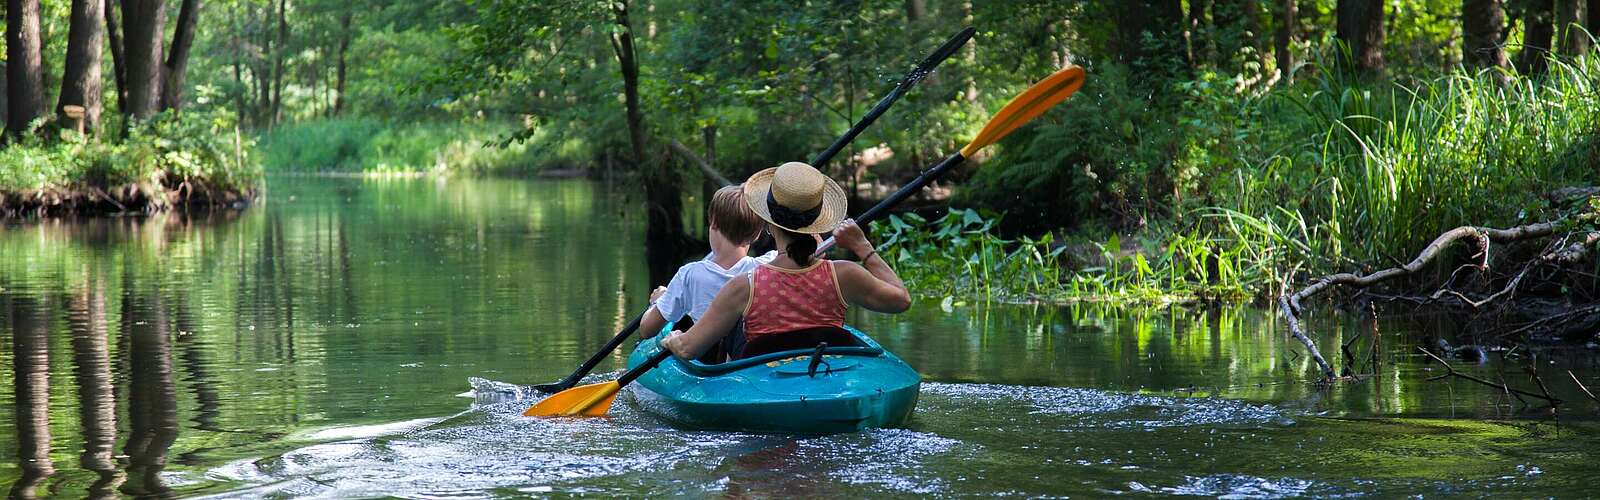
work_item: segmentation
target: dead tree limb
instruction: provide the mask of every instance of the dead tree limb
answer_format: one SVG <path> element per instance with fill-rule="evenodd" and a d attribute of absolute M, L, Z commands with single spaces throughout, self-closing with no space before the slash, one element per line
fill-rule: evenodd
<path fill-rule="evenodd" d="M 1332 368 L 1321 355 L 1299 324 L 1301 301 L 1336 286 L 1364 288 L 1395 278 L 1414 274 L 1422 269 L 1458 240 L 1469 239 L 1476 245 L 1479 269 L 1488 269 L 1490 243 L 1506 243 L 1549 236 L 1554 233 L 1561 219 L 1554 221 L 1502 229 L 1474 226 L 1463 226 L 1447 231 L 1436 238 L 1409 263 L 1363 275 L 1352 273 L 1338 273 L 1318 278 L 1297 292 L 1280 297 L 1280 306 L 1290 329 L 1291 335 L 1304 345 L 1323 371 L 1326 382 L 1337 378 Z"/>
<path fill-rule="evenodd" d="M 1573 374 L 1571 370 L 1567 370 L 1567 372 L 1577 386 L 1589 397 L 1596 402 L 1600 404 L 1600 398 L 1598 398 Z"/>
<path fill-rule="evenodd" d="M 685 158 L 695 165 L 709 178 L 723 186 L 727 186 L 736 184 L 715 170 L 707 161 L 679 142 L 675 140 L 671 140 L 668 145 L 672 151 Z"/>
<path fill-rule="evenodd" d="M 1446 368 L 1447 374 L 1428 379 L 1435 380 L 1451 376 L 1460 378 L 1493 388 L 1501 389 L 1507 393 L 1522 396 L 1526 396 L 1545 400 L 1553 405 L 1560 404 L 1562 401 L 1547 394 L 1543 395 L 1512 388 L 1505 384 L 1496 383 L 1476 377 L 1458 372 L 1446 361 L 1418 345 L 1417 349 L 1429 357 L 1438 362 Z"/>

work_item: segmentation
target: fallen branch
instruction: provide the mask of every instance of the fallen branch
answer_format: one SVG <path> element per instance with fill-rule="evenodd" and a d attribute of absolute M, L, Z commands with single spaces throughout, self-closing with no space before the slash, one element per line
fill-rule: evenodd
<path fill-rule="evenodd" d="M 1600 398 L 1598 398 L 1576 377 L 1571 370 L 1567 370 L 1567 372 L 1577 386 L 1589 397 L 1596 402 L 1600 402 Z"/>
<path fill-rule="evenodd" d="M 1561 220 L 1502 229 L 1474 226 L 1461 226 L 1446 232 L 1437 237 L 1410 262 L 1364 275 L 1352 273 L 1337 273 L 1320 278 L 1295 293 L 1279 297 L 1280 306 L 1293 336 L 1304 345 L 1323 370 L 1326 382 L 1336 378 L 1334 372 L 1299 325 L 1298 316 L 1301 310 L 1301 301 L 1325 291 L 1335 286 L 1366 288 L 1381 282 L 1416 273 L 1439 256 L 1446 249 L 1458 240 L 1470 239 L 1477 248 L 1478 268 L 1487 270 L 1490 261 L 1489 254 L 1491 243 L 1506 243 L 1548 236 L 1554 233 Z"/>
<path fill-rule="evenodd" d="M 679 155 L 687 159 L 696 166 L 709 178 L 723 186 L 727 186 L 735 184 L 724 176 L 715 170 L 710 163 L 676 140 L 671 140 L 668 144 L 669 148 Z"/>
<path fill-rule="evenodd" d="M 1510 394 L 1514 394 L 1519 397 L 1526 396 L 1545 400 L 1554 405 L 1561 404 L 1560 400 L 1546 394 L 1542 395 L 1512 388 L 1505 384 L 1500 384 L 1455 371 L 1448 362 L 1418 345 L 1417 349 L 1429 357 L 1443 365 L 1448 370 L 1445 375 L 1429 378 L 1430 381 L 1452 376 L 1464 379 L 1493 388 L 1500 389 Z"/>

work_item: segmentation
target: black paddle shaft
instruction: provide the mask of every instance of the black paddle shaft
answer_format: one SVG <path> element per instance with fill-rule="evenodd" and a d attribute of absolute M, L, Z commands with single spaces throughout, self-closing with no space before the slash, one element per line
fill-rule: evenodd
<path fill-rule="evenodd" d="M 952 154 L 933 166 L 925 170 L 915 179 L 855 219 L 857 224 L 864 226 L 883 216 L 891 208 L 912 195 L 956 166 L 961 164 L 967 159 L 962 153 L 958 152 Z M 834 246 L 835 241 L 831 236 L 818 247 L 819 254 Z"/>
<path fill-rule="evenodd" d="M 554 384 L 542 384 L 534 386 L 536 390 L 549 393 L 559 392 L 572 387 L 619 346 L 638 329 L 644 314 L 642 313 L 633 318 L 631 322 L 609 341 L 606 346 L 589 358 L 576 370 L 566 378 Z"/>
<path fill-rule="evenodd" d="M 831 145 L 813 158 L 810 164 L 819 169 L 833 158 L 840 151 L 849 144 L 893 104 L 934 70 L 940 64 L 963 46 L 975 33 L 975 28 L 967 27 L 949 39 L 935 51 L 922 61 L 909 73 L 903 78 L 889 94 L 885 96 L 854 125 Z"/>
<path fill-rule="evenodd" d="M 660 351 L 650 357 L 643 363 L 634 367 L 623 374 L 617 381 L 619 388 L 627 385 L 672 355 L 672 351 L 661 346 Z"/>

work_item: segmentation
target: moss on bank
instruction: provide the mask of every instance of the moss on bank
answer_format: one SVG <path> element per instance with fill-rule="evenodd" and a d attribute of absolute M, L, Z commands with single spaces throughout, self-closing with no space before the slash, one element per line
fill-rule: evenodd
<path fill-rule="evenodd" d="M 44 136 L 32 133 L 0 150 L 0 217 L 12 217 L 120 213 L 148 213 L 182 207 L 216 207 L 239 206 L 253 200 L 259 191 L 261 169 L 250 156 L 254 144 L 239 133 L 230 114 L 186 112 L 182 114 L 164 113 L 150 120 L 130 127 L 126 136 L 115 142 L 104 137 L 85 138 L 70 130 Z"/>

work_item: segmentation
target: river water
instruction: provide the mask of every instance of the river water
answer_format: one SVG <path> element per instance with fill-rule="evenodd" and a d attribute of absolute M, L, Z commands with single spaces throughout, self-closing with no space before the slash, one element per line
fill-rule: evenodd
<path fill-rule="evenodd" d="M 1568 402 L 1557 411 L 1461 380 L 1427 381 L 1443 372 L 1414 349 L 1437 335 L 1452 341 L 1448 324 L 1424 318 L 1319 314 L 1308 321 L 1332 362 L 1344 365 L 1341 344 L 1349 341 L 1357 369 L 1376 376 L 1322 390 L 1307 382 L 1315 371 L 1270 312 L 1243 306 L 1218 308 L 1008 305 L 926 299 L 902 316 L 853 313 L 852 321 L 920 370 L 926 384 L 909 428 L 816 437 L 679 430 L 621 398 L 607 419 L 527 420 L 518 386 L 561 378 L 643 307 L 647 287 L 637 202 L 588 181 L 271 178 L 265 202 L 246 211 L 188 216 L 37 221 L 0 225 L 0 458 L 0 484 L 13 496 L 425 497 L 622 496 L 901 496 L 1078 495 L 1330 496 L 1341 495 L 1587 496 L 1600 453 L 1596 407 L 1571 380 L 1600 388 L 1593 355 L 1541 349 L 1537 366 L 1551 392 Z M 1484 363 L 1454 362 L 1458 369 L 1535 392 L 1525 353 L 1506 362 L 1494 351 Z M 596 371 L 613 377 L 625 358 L 619 352 Z"/>

